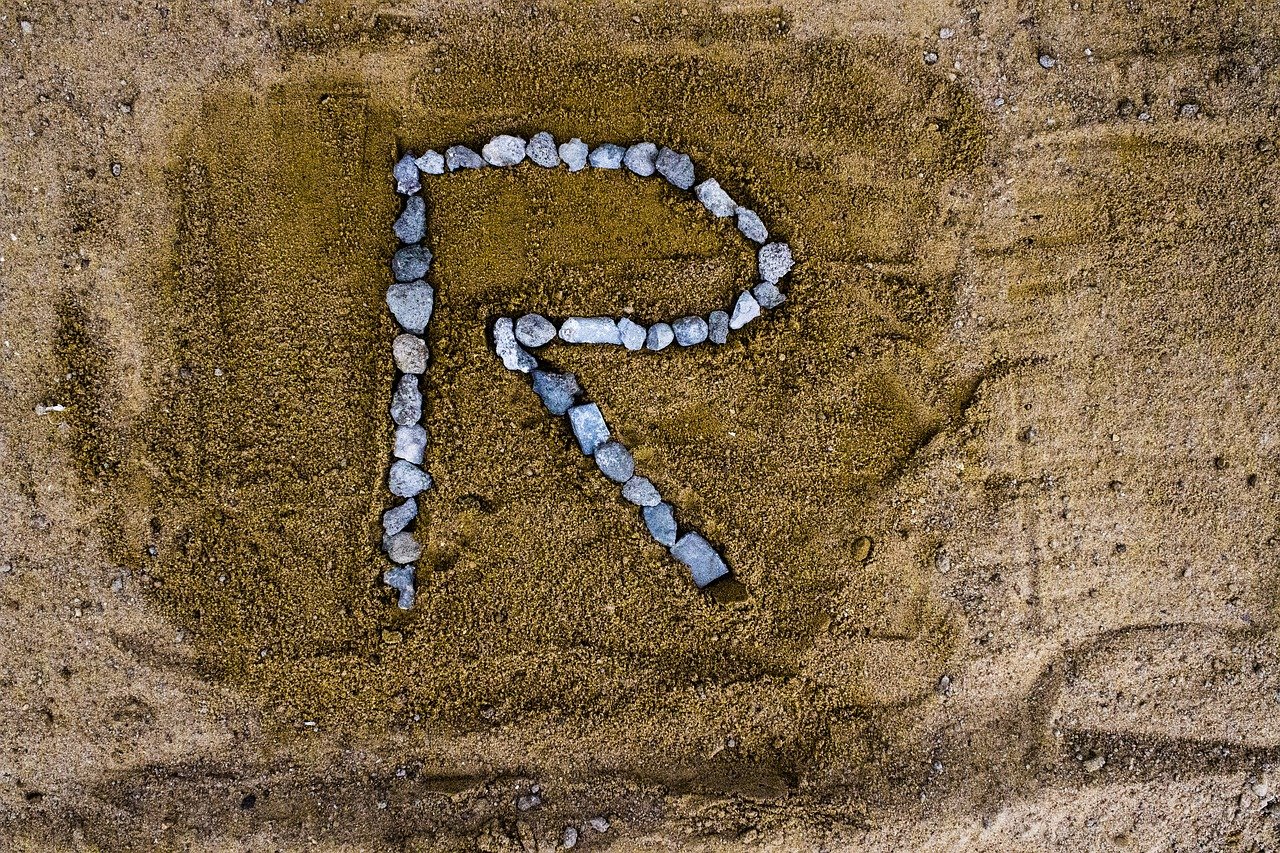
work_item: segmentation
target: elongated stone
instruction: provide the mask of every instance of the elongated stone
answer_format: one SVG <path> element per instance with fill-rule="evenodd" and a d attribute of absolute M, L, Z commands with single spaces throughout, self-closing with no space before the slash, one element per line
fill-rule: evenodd
<path fill-rule="evenodd" d="M 571 407 L 568 412 L 571 427 L 583 453 L 589 456 L 594 455 L 598 447 L 609 440 L 609 429 L 597 405 L 592 403 Z"/>
<path fill-rule="evenodd" d="M 440 175 L 445 173 L 445 157 L 438 152 L 433 150 L 428 150 L 415 160 L 416 167 L 424 174 L 431 175 Z"/>
<path fill-rule="evenodd" d="M 383 537 L 383 548 L 392 562 L 403 565 L 414 562 L 421 556 L 422 548 L 411 533 L 405 531 Z"/>
<path fill-rule="evenodd" d="M 557 331 L 556 326 L 544 316 L 534 313 L 522 315 L 515 324 L 515 336 L 520 343 L 531 348 L 538 348 L 544 346 L 556 337 Z"/>
<path fill-rule="evenodd" d="M 728 574 L 728 568 L 719 554 L 701 535 L 691 531 L 681 538 L 671 549 L 672 555 L 688 567 L 697 586 L 703 588 L 715 580 Z"/>
<path fill-rule="evenodd" d="M 704 207 L 715 216 L 723 218 L 734 215 L 737 210 L 737 205 L 715 179 L 709 179 L 699 184 L 695 189 L 695 194 Z"/>
<path fill-rule="evenodd" d="M 646 327 L 637 324 L 628 318 L 624 317 L 617 322 L 617 326 L 623 346 L 630 351 L 637 351 L 643 348 L 646 338 Z"/>
<path fill-rule="evenodd" d="M 554 168 L 560 164 L 560 159 L 553 136 L 549 132 L 543 131 L 533 135 L 526 146 L 526 155 L 530 161 L 544 168 Z"/>
<path fill-rule="evenodd" d="M 774 282 L 761 282 L 754 287 L 752 293 L 760 307 L 766 309 L 772 309 L 777 307 L 785 301 L 785 297 Z"/>
<path fill-rule="evenodd" d="M 417 423 L 407 425 L 397 426 L 393 453 L 395 457 L 411 463 L 420 465 L 423 461 L 428 438 L 424 427 Z"/>
<path fill-rule="evenodd" d="M 646 347 L 652 351 L 660 351 L 664 349 L 672 343 L 674 339 L 674 335 L 672 326 L 666 323 L 660 322 L 654 324 L 649 328 L 646 339 Z"/>
<path fill-rule="evenodd" d="M 616 322 L 610 317 L 570 317 L 561 324 L 559 335 L 562 340 L 568 343 L 604 344 L 621 344 L 621 338 Z"/>
<path fill-rule="evenodd" d="M 395 280 L 399 282 L 406 282 L 424 278 L 430 267 L 433 257 L 429 249 L 421 244 L 402 247 L 392 256 L 391 269 Z"/>
<path fill-rule="evenodd" d="M 415 599 L 415 567 L 411 565 L 403 565 L 384 571 L 382 578 L 384 583 L 399 593 L 398 602 L 398 608 L 405 610 L 412 609 Z"/>
<path fill-rule="evenodd" d="M 382 525 L 384 529 L 384 535 L 393 535 L 404 530 L 418 515 L 418 507 L 415 499 L 409 498 L 397 506 L 387 510 L 382 515 Z"/>
<path fill-rule="evenodd" d="M 493 330 L 495 351 L 502 361 L 505 367 L 509 370 L 527 373 L 537 366 L 537 361 L 522 348 L 518 344 L 515 338 L 513 322 L 509 317 L 501 317 L 495 321 Z"/>
<path fill-rule="evenodd" d="M 633 457 L 626 447 L 616 440 L 609 440 L 599 445 L 596 449 L 594 455 L 597 466 L 605 476 L 616 483 L 625 483 L 633 476 L 635 467 Z"/>
<path fill-rule="evenodd" d="M 726 344 L 729 330 L 729 317 L 727 313 L 723 311 L 712 311 L 708 318 L 708 340 L 716 344 Z"/>
<path fill-rule="evenodd" d="M 472 149 L 461 145 L 454 145 L 446 149 L 445 156 L 446 168 L 451 172 L 461 169 L 476 169 L 484 167 L 485 163 L 484 159 Z"/>
<path fill-rule="evenodd" d="M 685 347 L 695 345 L 706 341 L 708 334 L 708 324 L 701 316 L 687 316 L 672 322 L 672 328 L 676 342 L 680 345 Z"/>
<path fill-rule="evenodd" d="M 523 138 L 507 134 L 502 134 L 492 138 L 483 147 L 481 153 L 483 159 L 491 165 L 497 167 L 508 167 L 517 165 L 525 159 L 527 142 Z"/>
<path fill-rule="evenodd" d="M 532 374 L 533 380 L 533 389 L 550 412 L 556 415 L 564 415 L 575 402 L 577 396 L 582 390 L 574 374 L 534 370 Z"/>
<path fill-rule="evenodd" d="M 741 328 L 760 315 L 760 306 L 750 291 L 744 291 L 739 297 L 734 307 L 729 320 L 729 328 L 736 330 Z"/>
<path fill-rule="evenodd" d="M 559 156 L 571 172 L 576 172 L 585 168 L 588 161 L 588 146 L 580 139 L 575 137 L 569 141 L 560 145 L 558 149 Z"/>
<path fill-rule="evenodd" d="M 611 143 L 604 143 L 591 150 L 589 157 L 590 165 L 595 168 L 617 169 L 621 167 L 625 151 L 622 147 Z"/>
<path fill-rule="evenodd" d="M 638 176 L 647 177 L 654 174 L 657 154 L 657 146 L 651 142 L 640 142 L 629 146 L 626 150 L 623 161 L 627 168 Z"/>
<path fill-rule="evenodd" d="M 655 505 L 644 507 L 642 511 L 645 522 L 650 534 L 658 543 L 668 547 L 676 543 L 677 527 L 671 505 L 665 502 L 661 502 Z"/>
<path fill-rule="evenodd" d="M 424 281 L 418 280 L 394 284 L 389 287 L 386 296 L 386 303 L 397 322 L 405 331 L 420 335 L 424 332 L 433 312 L 434 304 L 434 292 L 432 287 Z"/>
<path fill-rule="evenodd" d="M 764 243 L 768 238 L 768 231 L 760 217 L 752 210 L 739 206 L 737 212 L 737 228 L 747 238 L 757 243 Z"/>
<path fill-rule="evenodd" d="M 393 340 L 393 359 L 398 370 L 408 374 L 421 374 L 425 372 L 429 355 L 426 341 L 418 335 L 403 333 L 396 336 Z"/>
<path fill-rule="evenodd" d="M 413 497 L 433 487 L 433 481 L 430 475 L 417 466 L 405 461 L 401 460 L 392 464 L 388 480 L 389 490 L 396 496 L 406 498 Z"/>
<path fill-rule="evenodd" d="M 415 424 L 421 419 L 422 409 L 422 398 L 418 385 L 418 376 L 406 374 L 401 376 L 393 395 L 390 410 L 392 419 L 397 425 L 404 426 Z"/>
<path fill-rule="evenodd" d="M 622 491 L 623 497 L 630 502 L 642 507 L 656 506 L 661 501 L 661 497 L 656 487 L 647 478 L 636 475 L 630 478 L 624 485 Z"/>
<path fill-rule="evenodd" d="M 655 161 L 655 170 L 673 185 L 687 191 L 694 184 L 694 168 L 691 158 L 685 154 L 680 154 L 665 146 L 659 153 Z"/>
<path fill-rule="evenodd" d="M 761 280 L 767 282 L 775 283 L 787 274 L 794 266 L 794 262 L 789 244 L 781 242 L 774 242 L 763 245 L 758 252 L 758 267 Z"/>
<path fill-rule="evenodd" d="M 419 195 L 411 195 L 406 199 L 405 208 L 393 226 L 393 231 L 401 242 L 407 244 L 415 244 L 422 240 L 425 234 L 425 214 L 426 208 L 424 199 Z"/>
<path fill-rule="evenodd" d="M 411 154 L 405 154 L 395 165 L 393 172 L 394 177 L 397 183 L 397 192 L 406 195 L 418 192 L 421 188 L 420 178 L 415 160 Z"/>

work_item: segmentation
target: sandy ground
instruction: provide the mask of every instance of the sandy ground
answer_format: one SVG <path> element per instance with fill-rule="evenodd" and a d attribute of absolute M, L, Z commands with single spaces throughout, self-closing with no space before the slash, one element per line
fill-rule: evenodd
<path fill-rule="evenodd" d="M 0 213 L 0 630 L 0 849 L 554 850 L 571 826 L 584 850 L 1272 850 L 1280 848 L 1280 694 L 1277 357 L 1278 15 L 1275 3 L 1017 4 L 462 5 L 282 3 L 0 5 Z M 722 348 L 628 359 L 589 350 L 559 352 L 682 513 L 723 545 L 738 583 L 701 595 L 485 345 L 485 319 L 521 308 L 655 318 L 723 304 L 753 273 L 731 230 L 658 181 L 520 170 L 428 186 L 439 295 L 427 405 L 433 492 L 418 608 L 404 615 L 378 580 L 377 517 L 386 502 L 391 323 L 381 302 L 396 206 L 388 169 L 400 151 L 544 128 L 594 141 L 650 138 L 682 148 L 797 248 L 787 305 Z"/>

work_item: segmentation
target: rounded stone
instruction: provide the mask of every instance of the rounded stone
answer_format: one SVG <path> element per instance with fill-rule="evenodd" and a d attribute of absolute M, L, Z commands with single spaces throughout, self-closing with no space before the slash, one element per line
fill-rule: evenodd
<path fill-rule="evenodd" d="M 397 369 L 406 374 L 422 374 L 426 370 L 428 358 L 428 351 L 426 341 L 421 337 L 414 334 L 403 333 L 396 336 L 393 340 L 393 359 Z"/>
<path fill-rule="evenodd" d="M 422 334 L 430 320 L 434 306 L 434 292 L 432 287 L 421 280 L 393 284 L 387 291 L 386 302 L 397 323 L 404 329 L 415 334 Z"/>
<path fill-rule="evenodd" d="M 709 179 L 699 184 L 695 189 L 695 194 L 704 207 L 715 216 L 722 218 L 734 215 L 737 210 L 737 205 L 715 179 Z"/>
<path fill-rule="evenodd" d="M 495 167 L 508 167 L 517 165 L 525 159 L 527 142 L 523 138 L 507 134 L 503 134 L 494 137 L 483 146 L 481 154 L 484 160 Z"/>
<path fill-rule="evenodd" d="M 611 143 L 605 143 L 591 150 L 589 157 L 589 161 L 592 167 L 607 169 L 617 169 L 621 168 L 625 151 L 622 147 Z"/>
<path fill-rule="evenodd" d="M 422 244 L 402 247 L 392 256 L 391 269 L 395 280 L 399 282 L 406 282 L 424 278 L 430 267 L 433 257 L 429 249 Z"/>
<path fill-rule="evenodd" d="M 672 322 L 672 328 L 676 342 L 680 345 L 685 347 L 699 344 L 707 340 L 708 334 L 708 325 L 706 320 L 699 316 L 687 316 Z"/>
<path fill-rule="evenodd" d="M 646 338 L 646 328 L 625 317 L 616 322 L 623 346 L 630 351 L 637 351 L 643 348 Z"/>
<path fill-rule="evenodd" d="M 615 483 L 625 483 L 633 476 L 635 467 L 632 456 L 625 446 L 615 440 L 610 440 L 601 444 L 595 449 L 594 456 L 597 465 L 601 472 Z"/>
<path fill-rule="evenodd" d="M 521 344 L 533 348 L 542 347 L 556 337 L 557 329 L 551 321 L 539 314 L 532 313 L 521 316 L 515 324 L 515 337 Z"/>
<path fill-rule="evenodd" d="M 855 562 L 864 562 L 871 556 L 873 542 L 869 537 L 863 536 L 857 538 L 853 544 L 853 558 Z"/>
<path fill-rule="evenodd" d="M 587 145 L 580 139 L 575 137 L 559 146 L 558 151 L 560 158 L 566 165 L 570 172 L 576 172 L 586 168 L 589 150 Z"/>
<path fill-rule="evenodd" d="M 428 439 L 425 428 L 419 424 L 409 424 L 396 427 L 393 456 L 414 464 L 422 464 Z"/>
<path fill-rule="evenodd" d="M 461 145 L 454 145 L 446 149 L 445 156 L 446 168 L 451 172 L 461 169 L 476 169 L 484 167 L 485 163 L 484 159 L 472 149 Z"/>
<path fill-rule="evenodd" d="M 656 144 L 649 142 L 639 142 L 627 147 L 623 160 L 626 167 L 638 176 L 647 177 L 653 175 L 655 171 L 655 164 L 658 150 Z"/>
<path fill-rule="evenodd" d="M 389 489 L 394 495 L 406 498 L 413 497 L 433 487 L 433 481 L 430 475 L 417 466 L 405 461 L 401 460 L 394 463 L 391 467 L 388 480 Z"/>
<path fill-rule="evenodd" d="M 630 502 L 642 507 L 654 506 L 661 502 L 661 495 L 651 481 L 644 477 L 638 476 L 632 476 L 624 485 L 622 491 L 623 497 Z"/>
<path fill-rule="evenodd" d="M 666 323 L 660 322 L 650 326 L 646 339 L 646 347 L 651 351 L 660 351 L 664 349 L 672 343 L 674 339 L 674 335 L 672 326 Z"/>
<path fill-rule="evenodd" d="M 422 555 L 422 548 L 410 532 L 401 532 L 391 535 L 385 536 L 383 542 L 383 548 L 392 562 L 403 565 L 414 562 Z"/>
<path fill-rule="evenodd" d="M 421 419 L 422 409 L 422 397 L 418 387 L 418 376 L 406 374 L 401 377 L 393 394 L 390 409 L 392 419 L 398 426 L 406 426 L 415 424 Z"/>
<path fill-rule="evenodd" d="M 758 264 L 759 274 L 762 281 L 775 283 L 787 274 L 795 266 L 790 246 L 783 242 L 773 242 L 760 247 L 758 254 Z"/>
<path fill-rule="evenodd" d="M 440 175 L 445 173 L 445 158 L 439 152 L 432 150 L 428 150 L 415 160 L 417 167 L 422 173 L 430 175 Z"/>

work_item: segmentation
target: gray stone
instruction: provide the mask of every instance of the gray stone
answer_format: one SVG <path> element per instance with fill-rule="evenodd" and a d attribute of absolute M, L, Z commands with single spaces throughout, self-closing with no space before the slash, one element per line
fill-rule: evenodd
<path fill-rule="evenodd" d="M 429 175 L 440 175 L 445 173 L 445 158 L 439 152 L 432 150 L 428 150 L 415 160 L 416 167 L 423 173 Z"/>
<path fill-rule="evenodd" d="M 594 817 L 587 823 L 597 832 L 602 834 L 608 831 L 611 825 L 607 819 L 603 817 Z"/>
<path fill-rule="evenodd" d="M 677 527 L 671 505 L 662 501 L 654 506 L 644 507 L 642 511 L 643 517 L 650 534 L 658 543 L 668 547 L 676 543 Z"/>
<path fill-rule="evenodd" d="M 616 322 L 610 317 L 572 317 L 563 321 L 559 330 L 559 335 L 562 340 L 569 343 L 608 344 L 621 345 L 621 337 Z"/>
<path fill-rule="evenodd" d="M 570 172 L 576 172 L 585 168 L 588 161 L 588 146 L 580 139 L 575 137 L 559 146 L 558 151 L 561 160 L 567 165 Z"/>
<path fill-rule="evenodd" d="M 472 149 L 461 145 L 454 145 L 446 149 L 445 156 L 446 168 L 451 172 L 461 169 L 475 169 L 482 168 L 485 164 L 484 159 Z"/>
<path fill-rule="evenodd" d="M 425 214 L 426 208 L 424 199 L 418 195 L 411 195 L 406 200 L 404 209 L 402 213 L 393 225 L 393 231 L 401 242 L 407 244 L 415 244 L 422 240 L 425 233 Z"/>
<path fill-rule="evenodd" d="M 739 297 L 733 309 L 729 322 L 729 327 L 735 330 L 739 329 L 760 315 L 760 306 L 750 291 L 744 291 Z"/>
<path fill-rule="evenodd" d="M 616 483 L 625 483 L 633 476 L 635 468 L 633 457 L 626 447 L 616 440 L 608 440 L 598 446 L 593 454 L 598 467 L 605 476 Z"/>
<path fill-rule="evenodd" d="M 637 351 L 643 348 L 646 338 L 646 328 L 625 317 L 617 321 L 617 326 L 623 346 L 630 351 Z"/>
<path fill-rule="evenodd" d="M 591 167 L 609 169 L 617 169 L 621 168 L 625 150 L 620 146 L 610 143 L 605 143 L 591 150 L 589 160 Z"/>
<path fill-rule="evenodd" d="M 429 249 L 422 244 L 402 247 L 393 256 L 391 263 L 391 269 L 396 282 L 406 282 L 424 278 L 430 267 L 433 257 Z"/>
<path fill-rule="evenodd" d="M 1038 62 L 1041 67 L 1045 69 L 1051 69 L 1057 65 L 1057 59 L 1047 54 L 1041 54 L 1038 58 Z"/>
<path fill-rule="evenodd" d="M 396 458 L 415 464 L 422 464 L 428 439 L 425 428 L 419 424 L 411 424 L 396 427 L 393 453 Z"/>
<path fill-rule="evenodd" d="M 686 347 L 702 343 L 708 338 L 708 324 L 701 316 L 687 316 L 672 322 L 672 328 L 676 342 L 680 345 Z"/>
<path fill-rule="evenodd" d="M 726 344 L 729 330 L 729 318 L 727 313 L 723 311 L 712 311 L 708 318 L 708 338 L 712 343 L 719 344 Z"/>
<path fill-rule="evenodd" d="M 672 343 L 674 339 L 674 335 L 672 326 L 666 323 L 661 322 L 650 325 L 646 339 L 646 345 L 649 350 L 654 351 L 660 351 L 664 349 Z"/>
<path fill-rule="evenodd" d="M 421 189 L 420 179 L 416 163 L 411 154 L 406 154 L 394 165 L 393 174 L 397 183 L 397 193 L 408 195 L 417 192 Z"/>
<path fill-rule="evenodd" d="M 425 372 L 429 355 L 426 342 L 422 337 L 414 334 L 403 333 L 396 336 L 393 340 L 393 359 L 397 369 L 404 373 L 411 374 L 421 374 Z"/>
<path fill-rule="evenodd" d="M 764 243 L 768 237 L 768 231 L 760 217 L 754 211 L 740 206 L 737 211 L 737 228 L 747 238 L 757 243 Z"/>
<path fill-rule="evenodd" d="M 515 324 L 515 336 L 520 343 L 531 348 L 540 348 L 556 337 L 557 331 L 556 327 L 550 320 L 539 314 L 534 313 L 521 316 Z"/>
<path fill-rule="evenodd" d="M 598 447 L 609 440 L 609 430 L 597 405 L 592 403 L 572 407 L 568 411 L 571 427 L 583 453 L 589 456 L 594 454 Z"/>
<path fill-rule="evenodd" d="M 405 426 L 415 424 L 420 420 L 422 412 L 422 397 L 418 385 L 418 377 L 411 374 L 406 374 L 401 376 L 393 395 L 390 410 L 393 421 L 398 425 Z"/>
<path fill-rule="evenodd" d="M 537 366 L 537 361 L 519 346 L 515 338 L 513 323 L 509 317 L 501 317 L 495 321 L 493 329 L 495 352 L 501 359 L 505 367 L 509 370 L 527 373 Z"/>
<path fill-rule="evenodd" d="M 785 297 L 774 283 L 770 282 L 762 282 L 754 287 L 752 292 L 755 299 L 761 308 L 768 309 L 773 309 L 785 302 Z"/>
<path fill-rule="evenodd" d="M 418 507 L 415 499 L 409 498 L 397 506 L 387 510 L 382 515 L 382 525 L 384 529 L 384 536 L 391 536 L 404 530 L 418 515 Z"/>
<path fill-rule="evenodd" d="M 384 536 L 383 541 L 383 548 L 392 562 L 403 565 L 414 562 L 421 556 L 422 550 L 421 546 L 410 532 L 400 532 L 392 535 Z"/>
<path fill-rule="evenodd" d="M 414 582 L 415 568 L 411 565 L 405 565 L 386 570 L 383 574 L 383 582 L 399 593 L 398 608 L 408 610 L 413 607 L 415 599 L 415 589 Z"/>
<path fill-rule="evenodd" d="M 773 242 L 762 246 L 758 253 L 758 264 L 759 274 L 762 281 L 775 283 L 787 274 L 794 266 L 794 262 L 789 244 L 781 242 Z"/>
<path fill-rule="evenodd" d="M 651 481 L 641 476 L 632 476 L 624 485 L 622 491 L 623 497 L 630 502 L 642 507 L 648 507 L 655 506 L 661 502 L 661 497 L 658 491 Z"/>
<path fill-rule="evenodd" d="M 414 497 L 420 493 L 433 487 L 433 481 L 430 475 L 415 465 L 405 461 L 401 460 L 395 462 L 391 467 L 388 481 L 390 490 L 394 495 L 405 498 Z"/>
<path fill-rule="evenodd" d="M 719 554 L 701 535 L 691 531 L 681 538 L 671 549 L 671 554 L 688 567 L 697 586 L 703 588 L 715 580 L 728 574 L 728 568 Z"/>
<path fill-rule="evenodd" d="M 577 845 L 578 839 L 578 830 L 574 827 L 565 827 L 562 837 L 562 847 L 565 849 L 572 849 Z"/>
<path fill-rule="evenodd" d="M 397 322 L 404 330 L 417 334 L 423 334 L 432 315 L 434 306 L 434 291 L 430 285 L 421 280 L 393 284 L 387 289 L 386 302 Z"/>
<path fill-rule="evenodd" d="M 481 153 L 484 160 L 495 167 L 508 167 L 517 165 L 525 159 L 527 142 L 523 138 L 507 134 L 503 134 L 494 137 L 483 146 Z"/>
<path fill-rule="evenodd" d="M 534 370 L 532 374 L 533 380 L 533 389 L 550 412 L 556 415 L 564 415 L 575 402 L 576 397 L 582 390 L 574 374 Z"/>
<path fill-rule="evenodd" d="M 676 187 L 687 191 L 694 183 L 694 169 L 692 161 L 688 155 L 680 154 L 665 146 L 659 153 L 655 161 L 655 170 Z"/>
<path fill-rule="evenodd" d="M 737 210 L 737 205 L 723 189 L 715 179 L 709 179 L 697 185 L 695 193 L 700 202 L 714 215 L 722 218 L 734 215 Z"/>
<path fill-rule="evenodd" d="M 657 146 L 650 142 L 640 142 L 629 146 L 626 150 L 623 161 L 627 168 L 637 175 L 644 177 L 654 175 L 657 152 Z"/>
<path fill-rule="evenodd" d="M 526 147 L 526 154 L 530 161 L 542 167 L 551 168 L 557 167 L 560 162 L 556 144 L 552 135 L 548 132 L 542 131 L 532 136 Z"/>

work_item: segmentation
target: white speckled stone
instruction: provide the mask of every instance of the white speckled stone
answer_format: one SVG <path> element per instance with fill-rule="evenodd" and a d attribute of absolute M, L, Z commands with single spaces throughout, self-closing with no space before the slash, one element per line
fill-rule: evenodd
<path fill-rule="evenodd" d="M 633 477 L 635 467 L 633 457 L 624 445 L 615 440 L 609 440 L 599 445 L 593 455 L 598 467 L 605 476 L 616 483 L 625 483 Z"/>
<path fill-rule="evenodd" d="M 560 339 L 567 343 L 582 344 L 621 344 L 621 337 L 616 322 L 610 317 L 572 317 L 563 321 L 559 330 Z"/>
<path fill-rule="evenodd" d="M 646 507 L 654 506 L 661 502 L 661 497 L 658 491 L 651 481 L 641 476 L 634 476 L 624 484 L 622 492 L 624 498 L 630 502 L 639 506 Z"/>
<path fill-rule="evenodd" d="M 760 315 L 760 306 L 750 291 L 744 291 L 739 297 L 734 307 L 729 320 L 729 327 L 735 330 L 739 329 Z"/>
<path fill-rule="evenodd" d="M 569 408 L 568 413 L 571 427 L 583 453 L 587 455 L 594 455 L 598 447 L 609 440 L 609 431 L 606 423 L 597 405 L 593 403 L 589 403 Z"/>
<path fill-rule="evenodd" d="M 723 218 L 734 215 L 737 210 L 737 205 L 723 189 L 715 179 L 708 179 L 695 187 L 695 194 L 704 207 L 715 216 Z"/>
<path fill-rule="evenodd" d="M 517 165 L 525 159 L 527 142 L 523 138 L 506 134 L 493 137 L 483 146 L 481 154 L 484 160 L 495 167 L 508 167 Z"/>
<path fill-rule="evenodd" d="M 559 158 L 566 164 L 570 172 L 576 172 L 585 168 L 588 161 L 588 146 L 576 137 L 558 147 Z"/>
<path fill-rule="evenodd" d="M 434 292 L 432 287 L 423 280 L 392 284 L 388 289 L 385 299 L 390 310 L 399 325 L 405 330 L 419 335 L 424 332 L 433 312 L 434 302 Z"/>
<path fill-rule="evenodd" d="M 415 160 L 416 167 L 423 173 L 429 175 L 440 175 L 445 173 L 445 158 L 439 152 L 432 150 L 428 150 Z"/>
<path fill-rule="evenodd" d="M 737 227 L 744 236 L 757 243 L 764 243 L 768 238 L 768 231 L 760 217 L 754 211 L 740 206 L 737 211 Z"/>
<path fill-rule="evenodd" d="M 625 317 L 616 322 L 623 346 L 630 351 L 637 351 L 643 348 L 646 338 L 646 328 Z"/>
<path fill-rule="evenodd" d="M 514 325 L 510 317 L 501 317 L 496 320 L 493 328 L 495 352 L 501 359 L 505 367 L 509 370 L 527 373 L 537 367 L 537 361 L 517 343 L 514 333 Z"/>
<path fill-rule="evenodd" d="M 418 467 L 408 462 L 401 460 L 394 463 L 391 467 L 389 475 L 389 489 L 395 496 L 407 498 L 415 496 L 433 487 L 433 481 L 430 475 Z"/>
<path fill-rule="evenodd" d="M 653 506 L 645 507 L 642 512 L 646 525 L 652 537 L 661 544 L 668 547 L 676 543 L 677 527 L 671 505 L 664 501 Z"/>
<path fill-rule="evenodd" d="M 413 374 L 421 374 L 425 372 L 429 356 L 427 345 L 423 338 L 413 334 L 403 333 L 396 336 L 393 340 L 393 359 L 397 369 L 404 373 Z"/>
<path fill-rule="evenodd" d="M 421 556 L 422 548 L 411 533 L 403 531 L 395 534 L 384 536 L 383 541 L 383 548 L 392 562 L 403 565 L 414 562 Z"/>
<path fill-rule="evenodd" d="M 687 316 L 672 322 L 672 328 L 676 342 L 683 347 L 696 345 L 706 341 L 708 334 L 708 324 L 701 316 Z"/>
<path fill-rule="evenodd" d="M 526 155 L 530 161 L 544 168 L 554 168 L 560 164 L 560 159 L 553 136 L 549 132 L 543 131 L 532 136 L 526 147 Z"/>
<path fill-rule="evenodd" d="M 680 189 L 687 190 L 694 184 L 694 169 L 692 161 L 688 155 L 678 153 L 664 146 L 659 153 L 655 162 L 655 170 L 672 184 Z"/>
<path fill-rule="evenodd" d="M 413 607 L 415 599 L 415 569 L 413 565 L 395 566 L 383 572 L 383 582 L 399 593 L 398 602 L 398 607 L 406 611 Z"/>
<path fill-rule="evenodd" d="M 773 242 L 762 246 L 758 253 L 758 265 L 760 277 L 762 281 L 775 283 L 787 274 L 795 265 L 789 245 L 782 242 Z"/>
<path fill-rule="evenodd" d="M 415 499 L 411 498 L 406 500 L 399 505 L 388 510 L 382 514 L 382 523 L 384 530 L 384 535 L 393 535 L 405 529 L 418 515 L 418 508 Z"/>
<path fill-rule="evenodd" d="M 418 385 L 418 376 L 410 374 L 406 374 L 401 376 L 393 394 L 390 410 L 392 419 L 397 425 L 404 426 L 415 424 L 420 420 L 422 412 L 422 398 Z"/>
<path fill-rule="evenodd" d="M 451 172 L 461 169 L 478 169 L 484 167 L 485 163 L 484 159 L 472 149 L 461 145 L 454 145 L 446 149 L 445 156 L 446 168 Z"/>
<path fill-rule="evenodd" d="M 716 344 L 726 344 L 729 330 L 729 317 L 727 313 L 723 311 L 712 311 L 708 317 L 708 340 Z"/>
<path fill-rule="evenodd" d="M 774 282 L 762 282 L 754 287 L 752 292 L 757 302 L 761 308 L 768 309 L 773 309 L 785 302 L 786 297 L 781 292 Z"/>
<path fill-rule="evenodd" d="M 638 176 L 647 177 L 653 175 L 655 171 L 655 164 L 658 150 L 656 144 L 649 142 L 640 142 L 629 146 L 626 150 L 623 161 L 627 168 Z"/>
<path fill-rule="evenodd" d="M 515 335 L 518 341 L 525 346 L 533 348 L 538 348 L 545 345 L 555 338 L 557 333 L 556 326 L 544 316 L 534 313 L 522 315 L 515 324 Z"/>
<path fill-rule="evenodd" d="M 646 339 L 646 347 L 652 351 L 661 351 L 671 344 L 674 340 L 674 335 L 672 326 L 666 323 L 661 322 L 650 325 Z"/>
<path fill-rule="evenodd" d="M 394 456 L 405 461 L 415 464 L 422 464 L 427 444 L 427 434 L 425 428 L 419 424 L 397 426 L 395 434 Z"/>

